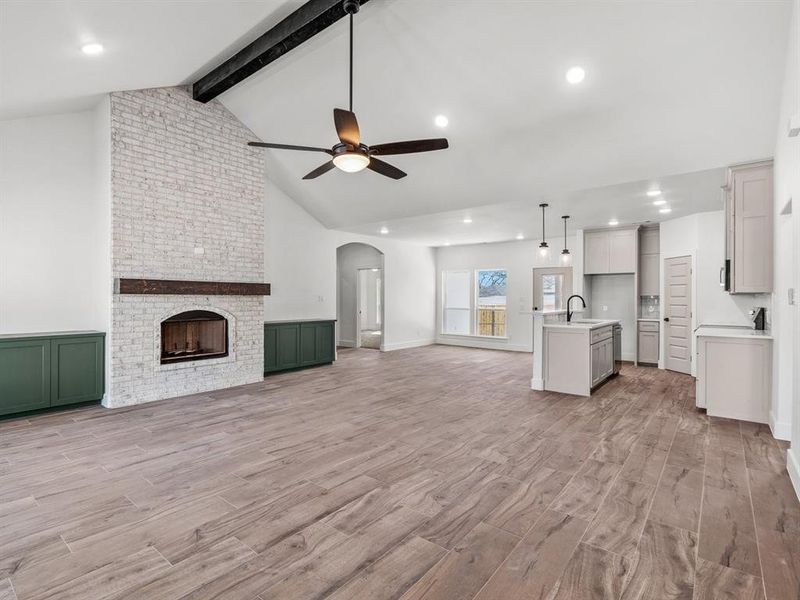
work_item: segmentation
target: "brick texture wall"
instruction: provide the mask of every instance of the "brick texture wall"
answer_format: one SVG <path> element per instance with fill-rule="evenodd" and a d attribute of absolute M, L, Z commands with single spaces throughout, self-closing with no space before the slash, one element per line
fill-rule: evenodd
<path fill-rule="evenodd" d="M 245 143 L 257 138 L 218 102 L 196 103 L 186 88 L 163 88 L 111 93 L 112 276 L 243 282 L 264 282 L 263 155 Z M 263 297 L 226 296 L 154 296 L 114 295 L 110 341 L 111 366 L 106 405 L 122 406 L 260 381 L 263 376 Z M 160 321 L 173 314 L 192 309 L 216 310 L 229 319 L 230 356 L 220 359 L 164 365 L 159 364 Z"/>

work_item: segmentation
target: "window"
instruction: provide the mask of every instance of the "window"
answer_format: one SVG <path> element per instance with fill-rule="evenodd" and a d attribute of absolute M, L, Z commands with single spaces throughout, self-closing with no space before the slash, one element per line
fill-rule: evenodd
<path fill-rule="evenodd" d="M 506 337 L 507 272 L 503 270 L 479 270 L 476 275 L 477 287 L 477 330 L 479 336 Z"/>
<path fill-rule="evenodd" d="M 443 273 L 443 333 L 459 335 L 470 335 L 471 311 L 470 293 L 471 289 L 471 271 L 461 270 L 463 271 L 447 271 Z"/>
<path fill-rule="evenodd" d="M 442 333 L 454 335 L 473 335 L 495 337 L 506 337 L 506 299 L 507 271 L 499 269 L 445 271 L 442 275 L 443 303 Z"/>
<path fill-rule="evenodd" d="M 572 270 L 570 266 L 565 268 L 537 268 L 533 269 L 534 277 L 533 293 L 534 303 L 534 310 L 547 312 L 564 310 L 566 306 L 566 299 L 572 294 Z"/>

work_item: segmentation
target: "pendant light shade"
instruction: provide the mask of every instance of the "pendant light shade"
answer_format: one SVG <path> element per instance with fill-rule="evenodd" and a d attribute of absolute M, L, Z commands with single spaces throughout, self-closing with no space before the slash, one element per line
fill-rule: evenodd
<path fill-rule="evenodd" d="M 562 216 L 564 224 L 564 247 L 561 253 L 561 261 L 564 266 L 569 266 L 572 262 L 572 257 L 570 252 L 567 246 L 567 221 L 570 217 L 567 215 Z"/>
<path fill-rule="evenodd" d="M 542 210 L 542 241 L 539 246 L 539 253 L 542 258 L 548 258 L 550 254 L 550 249 L 546 239 L 545 216 L 545 210 L 549 205 L 546 203 L 542 203 L 539 205 Z"/>

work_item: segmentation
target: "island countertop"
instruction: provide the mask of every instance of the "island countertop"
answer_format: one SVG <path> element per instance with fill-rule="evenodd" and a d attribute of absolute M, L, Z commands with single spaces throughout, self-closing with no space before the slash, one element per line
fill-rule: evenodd
<path fill-rule="evenodd" d="M 614 325 L 619 324 L 621 321 L 612 319 L 608 320 L 603 320 L 599 319 L 595 320 L 584 319 L 568 322 L 562 322 L 544 323 L 542 328 L 551 329 L 560 329 L 573 330 L 578 329 L 591 330 Z"/>

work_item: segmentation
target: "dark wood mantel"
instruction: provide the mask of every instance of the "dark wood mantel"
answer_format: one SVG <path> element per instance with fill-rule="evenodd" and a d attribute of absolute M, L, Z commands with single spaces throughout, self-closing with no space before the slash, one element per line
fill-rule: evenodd
<path fill-rule="evenodd" d="M 189 281 L 173 280 L 116 278 L 115 283 L 115 294 L 145 294 L 180 295 L 270 295 L 270 283 L 227 282 L 203 281 Z"/>

